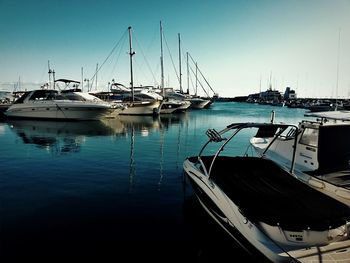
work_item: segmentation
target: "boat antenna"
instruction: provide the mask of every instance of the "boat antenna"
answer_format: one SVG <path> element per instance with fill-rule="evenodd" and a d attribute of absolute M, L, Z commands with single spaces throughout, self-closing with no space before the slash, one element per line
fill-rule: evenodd
<path fill-rule="evenodd" d="M 133 73 L 132 56 L 136 54 L 135 53 L 132 49 L 132 37 L 131 26 L 128 27 L 129 35 L 129 47 L 130 63 L 130 83 L 132 95 L 132 102 L 134 102 L 134 95 L 133 78 Z"/>

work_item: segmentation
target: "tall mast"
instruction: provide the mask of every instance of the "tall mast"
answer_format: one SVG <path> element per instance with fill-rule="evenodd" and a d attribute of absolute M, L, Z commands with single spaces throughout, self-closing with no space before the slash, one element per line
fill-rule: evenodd
<path fill-rule="evenodd" d="M 133 78 L 133 71 L 132 60 L 132 56 L 136 53 L 132 51 L 132 37 L 131 26 L 128 27 L 129 35 L 129 47 L 130 63 L 130 79 L 131 77 L 130 83 L 132 94 L 132 102 L 134 102 L 134 95 Z"/>
<path fill-rule="evenodd" d="M 52 74 L 50 67 L 50 63 L 48 59 L 48 67 L 49 81 L 49 86 L 51 89 L 51 72 Z"/>
<path fill-rule="evenodd" d="M 163 97 L 165 96 L 164 85 L 164 73 L 163 56 L 163 43 L 162 39 L 163 35 L 162 30 L 162 24 L 160 20 L 160 37 L 161 53 L 161 58 L 160 56 L 161 64 L 161 86 Z"/>
<path fill-rule="evenodd" d="M 339 71 L 339 62 L 340 46 L 340 36 L 341 30 L 339 27 L 338 43 L 337 61 L 337 65 L 336 78 L 336 95 L 335 110 L 337 110 L 337 103 L 338 91 L 338 87 Z"/>
<path fill-rule="evenodd" d="M 84 76 L 83 71 L 83 67 L 81 67 L 81 89 L 83 93 L 83 88 L 84 78 L 83 74 Z"/>
<path fill-rule="evenodd" d="M 186 52 L 186 57 L 187 63 L 186 61 L 187 65 L 187 93 L 189 96 L 189 62 L 188 57 L 189 59 L 189 54 L 190 53 Z"/>
<path fill-rule="evenodd" d="M 97 92 L 97 78 L 98 68 L 98 64 L 97 62 L 96 69 L 96 73 L 95 74 L 96 76 L 95 89 Z"/>
<path fill-rule="evenodd" d="M 197 62 L 195 64 L 196 68 L 195 75 L 196 82 L 195 83 L 195 96 L 197 96 L 197 92 L 198 82 L 197 73 L 198 69 Z"/>
<path fill-rule="evenodd" d="M 180 33 L 178 33 L 178 37 L 179 49 L 179 81 L 180 89 L 180 93 L 183 94 L 182 85 L 182 79 L 181 64 L 181 44 Z"/>

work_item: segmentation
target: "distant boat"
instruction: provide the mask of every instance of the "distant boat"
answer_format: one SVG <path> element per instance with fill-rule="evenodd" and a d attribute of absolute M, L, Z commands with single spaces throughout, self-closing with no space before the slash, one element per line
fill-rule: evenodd
<path fill-rule="evenodd" d="M 12 92 L 4 91 L 0 91 L 0 117 L 4 117 L 5 115 L 5 111 L 12 105 L 14 101 L 20 97 L 22 94 L 23 96 L 24 91 L 18 91 Z"/>
<path fill-rule="evenodd" d="M 189 97 L 189 102 L 190 100 L 191 104 L 190 108 L 195 109 L 203 109 L 207 107 L 211 104 L 211 100 L 207 99 L 203 99 L 199 97 L 191 97 L 190 99 Z"/>
<path fill-rule="evenodd" d="M 12 93 L 10 92 L 1 92 L 0 90 L 0 116 L 10 107 L 12 103 L 11 100 Z"/>
<path fill-rule="evenodd" d="M 324 101 L 320 100 L 316 102 L 310 104 L 307 108 L 310 112 L 317 112 L 330 111 L 334 111 L 336 109 L 335 104 L 329 101 Z"/>
<path fill-rule="evenodd" d="M 197 64 L 189 54 L 187 51 L 187 74 L 189 77 L 189 58 L 188 60 L 189 56 L 194 64 L 195 62 L 195 81 L 196 79 L 195 86 L 195 94 L 190 96 L 189 91 L 189 79 L 187 82 L 188 87 L 187 90 L 187 95 L 191 104 L 190 108 L 195 109 L 200 109 L 209 108 L 212 103 L 218 98 L 218 94 L 214 91 L 200 70 L 199 69 Z M 198 78 L 197 73 L 198 71 L 209 87 L 214 93 L 213 97 L 210 97 L 208 92 L 205 91 L 201 83 Z M 203 90 L 207 95 L 207 97 L 201 97 L 197 95 L 197 91 L 198 87 L 197 88 L 198 83 L 199 83 Z"/>

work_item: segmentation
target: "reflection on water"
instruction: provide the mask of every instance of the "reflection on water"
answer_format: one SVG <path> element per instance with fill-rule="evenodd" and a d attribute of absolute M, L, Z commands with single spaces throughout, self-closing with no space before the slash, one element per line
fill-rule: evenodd
<path fill-rule="evenodd" d="M 207 262 L 208 257 L 216 260 L 220 250 L 213 249 L 213 240 L 218 244 L 226 244 L 226 233 L 208 235 L 216 225 L 207 217 L 202 216 L 203 211 L 197 202 L 188 201 L 185 196 L 192 196 L 191 187 L 187 187 L 185 195 L 182 164 L 185 158 L 197 154 L 206 141 L 205 131 L 210 127 L 218 130 L 235 121 L 251 121 L 260 120 L 269 121 L 271 108 L 246 104 L 223 103 L 214 105 L 209 110 L 192 111 L 182 114 L 161 115 L 157 117 L 125 116 L 98 121 L 76 122 L 64 122 L 24 120 L 8 120 L 0 124 L 0 190 L 1 194 L 0 207 L 0 262 L 2 253 L 9 257 L 22 254 L 34 259 L 38 254 L 38 248 L 42 248 L 39 253 L 67 256 L 71 253 L 88 258 L 91 253 L 107 255 L 116 261 L 121 260 L 120 255 L 136 259 L 139 250 L 147 248 L 146 259 L 164 261 L 175 255 L 178 261 L 193 260 L 197 262 Z M 277 121 L 294 120 L 302 114 L 295 109 L 279 109 L 276 115 Z M 231 244 L 221 246 L 228 256 L 233 255 L 227 252 L 231 250 Z M 234 254 L 239 254 L 239 248 L 234 247 Z"/>
<path fill-rule="evenodd" d="M 135 163 L 134 150 L 135 138 L 135 134 L 134 127 L 132 127 L 131 130 L 131 134 L 130 151 L 130 165 L 129 180 L 129 184 L 132 188 L 133 184 L 133 179 L 135 175 Z"/>
<path fill-rule="evenodd" d="M 22 140 L 24 144 L 32 144 L 42 149 L 50 150 L 54 153 L 61 154 L 79 152 L 82 144 L 84 143 L 86 137 L 91 136 L 101 136 L 113 134 L 113 130 L 99 121 L 79 122 L 68 122 L 50 121 L 28 120 L 8 120 L 7 122 L 11 128 Z"/>
<path fill-rule="evenodd" d="M 159 119 L 147 116 L 121 116 L 118 118 L 104 119 L 100 121 L 84 121 L 76 122 L 54 121 L 30 120 L 7 120 L 7 124 L 10 126 L 11 130 L 17 134 L 24 144 L 32 144 L 43 149 L 54 149 L 56 153 L 61 153 L 78 152 L 87 137 L 106 136 L 124 137 L 129 135 L 130 133 L 133 138 L 135 131 L 140 133 L 143 137 L 148 136 L 150 132 L 161 129 L 161 125 Z"/>
<path fill-rule="evenodd" d="M 188 122 L 189 118 L 189 113 L 185 112 L 185 113 L 174 114 L 170 114 L 160 115 L 160 120 L 163 126 L 168 127 L 174 124 L 184 123 Z"/>

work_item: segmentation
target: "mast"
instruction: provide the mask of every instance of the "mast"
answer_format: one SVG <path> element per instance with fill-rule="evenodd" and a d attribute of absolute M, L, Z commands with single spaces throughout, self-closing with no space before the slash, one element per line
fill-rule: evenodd
<path fill-rule="evenodd" d="M 196 64 L 196 69 L 200 74 L 208 86 L 211 91 L 215 94 L 216 94 L 216 93 L 211 86 L 208 81 L 205 77 L 204 75 L 199 68 L 197 64 L 197 62 L 195 62 L 191 55 L 188 56 L 191 58 L 192 62 Z M 209 97 L 210 97 L 209 94 L 209 89 L 208 92 L 205 91 L 203 87 L 202 87 L 204 91 L 207 95 Z"/>
<path fill-rule="evenodd" d="M 335 108 L 335 112 L 337 109 L 337 105 L 338 91 L 338 87 L 339 71 L 339 58 L 340 50 L 339 52 L 340 48 L 340 35 L 341 31 L 339 27 L 338 45 L 337 59 L 337 63 L 336 80 L 336 95 Z"/>
<path fill-rule="evenodd" d="M 163 97 L 165 96 L 164 83 L 164 73 L 163 56 L 163 43 L 162 39 L 163 35 L 162 30 L 162 24 L 160 20 L 160 39 L 161 55 L 160 59 L 161 61 L 161 86 Z"/>
<path fill-rule="evenodd" d="M 136 53 L 132 51 L 132 37 L 131 26 L 128 27 L 129 35 L 129 47 L 130 63 L 130 83 L 132 94 L 132 102 L 134 102 L 134 95 L 133 78 L 133 73 L 132 56 Z"/>
<path fill-rule="evenodd" d="M 195 96 L 197 96 L 198 81 L 197 74 L 198 69 L 197 62 L 195 64 L 196 68 L 195 75 L 196 82 L 195 83 Z"/>
<path fill-rule="evenodd" d="M 48 69 L 49 79 L 49 85 L 51 89 L 51 73 L 53 76 L 53 81 L 52 79 L 53 86 L 52 84 L 54 90 L 55 88 L 55 72 L 53 69 L 52 71 L 50 67 L 50 63 L 48 60 L 48 67 L 49 71 Z"/>
<path fill-rule="evenodd" d="M 96 69 L 96 74 L 95 72 L 96 78 L 95 89 L 97 92 L 97 78 L 98 68 L 98 64 L 97 62 Z"/>
<path fill-rule="evenodd" d="M 55 89 L 55 71 L 50 69 L 50 67 L 48 72 L 49 76 L 49 82 L 51 82 L 51 76 L 50 78 L 51 73 L 53 76 L 53 80 L 52 81 L 53 85 L 53 89 Z M 51 89 L 51 84 L 50 87 Z"/>
<path fill-rule="evenodd" d="M 84 84 L 83 80 L 84 82 L 83 71 L 83 67 L 81 67 L 81 85 L 82 83 L 81 88 L 83 93 L 83 82 Z"/>
<path fill-rule="evenodd" d="M 179 81 L 180 89 L 180 93 L 183 94 L 182 85 L 182 79 L 181 64 L 181 44 L 180 33 L 178 33 L 178 37 L 179 49 Z"/>
<path fill-rule="evenodd" d="M 190 53 L 186 52 L 187 67 L 187 93 L 189 96 L 189 62 L 188 57 L 189 59 L 189 54 Z"/>

